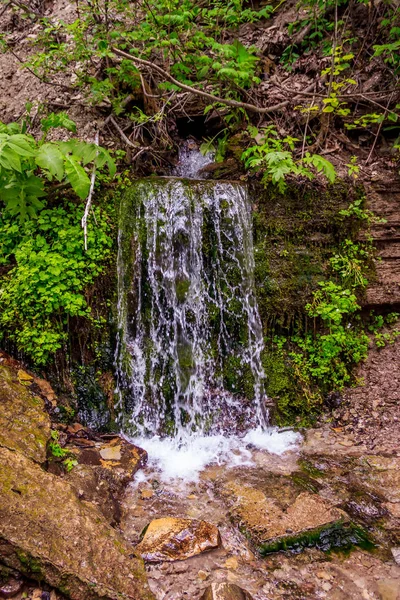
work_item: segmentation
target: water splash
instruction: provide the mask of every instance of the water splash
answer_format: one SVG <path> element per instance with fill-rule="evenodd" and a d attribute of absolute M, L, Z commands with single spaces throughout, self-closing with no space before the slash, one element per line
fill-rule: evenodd
<path fill-rule="evenodd" d="M 123 430 L 132 434 L 146 436 L 157 434 L 175 436 L 180 443 L 192 435 L 229 433 L 230 428 L 243 433 L 250 428 L 265 428 L 267 424 L 265 408 L 264 375 L 261 358 L 263 347 L 262 329 L 255 294 L 251 210 L 245 187 L 239 183 L 194 181 L 160 178 L 137 181 L 122 203 L 119 237 L 118 270 L 118 305 L 119 333 L 116 359 L 120 423 Z"/>
<path fill-rule="evenodd" d="M 200 152 L 195 142 L 191 141 L 186 141 L 180 148 L 178 162 L 172 174 L 178 177 L 202 179 L 202 170 L 214 161 L 214 152 L 209 152 L 204 155 Z"/>

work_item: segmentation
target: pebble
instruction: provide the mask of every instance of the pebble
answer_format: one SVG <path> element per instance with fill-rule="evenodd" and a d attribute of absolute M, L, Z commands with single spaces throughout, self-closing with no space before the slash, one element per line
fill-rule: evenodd
<path fill-rule="evenodd" d="M 149 499 L 153 497 L 154 495 L 154 491 L 149 489 L 145 489 L 140 492 L 141 494 L 141 498 L 144 499 Z"/>
<path fill-rule="evenodd" d="M 328 592 L 329 591 L 332 589 L 332 585 L 330 583 L 326 582 L 324 583 L 323 583 L 321 587 L 322 587 L 323 590 Z"/>
<path fill-rule="evenodd" d="M 201 581 L 205 581 L 208 578 L 209 574 L 209 573 L 203 570 L 199 570 L 197 576 Z"/>
<path fill-rule="evenodd" d="M 228 569 L 235 570 L 237 570 L 239 565 L 238 559 L 234 556 L 232 556 L 227 559 L 225 563 L 225 567 Z"/>
<path fill-rule="evenodd" d="M 9 598 L 16 595 L 23 587 L 23 582 L 14 578 L 10 578 L 6 583 L 0 585 L 0 598 Z"/>

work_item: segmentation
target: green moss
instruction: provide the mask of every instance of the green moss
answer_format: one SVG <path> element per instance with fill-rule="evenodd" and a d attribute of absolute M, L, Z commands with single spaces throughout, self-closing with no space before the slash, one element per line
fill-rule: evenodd
<path fill-rule="evenodd" d="M 343 219 L 339 212 L 362 195 L 363 190 L 350 188 L 341 182 L 324 190 L 311 184 L 298 187 L 289 187 L 283 196 L 272 187 L 265 190 L 255 189 L 252 195 L 256 198 L 253 221 L 253 231 L 255 258 L 255 277 L 257 298 L 266 342 L 266 347 L 263 357 L 264 369 L 267 377 L 266 386 L 267 395 L 275 401 L 276 409 L 274 414 L 275 422 L 279 425 L 297 424 L 306 426 L 312 425 L 321 409 L 324 395 L 331 390 L 323 388 L 322 382 L 313 381 L 306 371 L 290 357 L 290 352 L 298 348 L 290 346 L 292 335 L 303 336 L 309 331 L 316 331 L 318 323 L 307 315 L 305 307 L 311 301 L 319 283 L 332 278 L 330 258 L 339 251 L 340 245 L 344 239 L 356 239 L 362 222 L 352 219 Z M 275 336 L 288 340 L 284 348 L 276 345 Z"/>
<path fill-rule="evenodd" d="M 315 547 L 324 552 L 349 552 L 355 547 L 360 547 L 365 550 L 371 551 L 375 548 L 375 544 L 371 540 L 366 531 L 352 523 L 348 524 L 339 521 L 339 522 L 326 526 L 321 527 L 293 536 L 289 535 L 274 541 L 267 542 L 259 545 L 258 549 L 261 555 L 265 556 L 271 553 L 281 551 L 290 551 L 296 553 L 301 551 L 306 548 Z"/>
<path fill-rule="evenodd" d="M 185 300 L 190 287 L 190 280 L 179 280 L 177 279 L 175 283 L 176 294 L 178 302 L 183 303 Z"/>
<path fill-rule="evenodd" d="M 18 548 L 16 548 L 15 551 L 18 558 L 22 566 L 22 570 L 27 574 L 31 574 L 38 578 L 42 570 L 41 566 L 38 560 L 32 557 L 32 556 Z"/>

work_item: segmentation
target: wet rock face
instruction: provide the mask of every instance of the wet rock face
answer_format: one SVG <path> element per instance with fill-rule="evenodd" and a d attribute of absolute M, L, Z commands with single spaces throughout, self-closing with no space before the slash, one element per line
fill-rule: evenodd
<path fill-rule="evenodd" d="M 0 446 L 21 452 L 26 456 L 40 463 L 44 462 L 46 458 L 46 446 L 50 436 L 50 418 L 45 409 L 44 402 L 41 398 L 30 391 L 30 382 L 33 378 L 27 375 L 31 379 L 26 379 L 23 371 L 16 372 L 5 364 L 0 364 Z"/>
<path fill-rule="evenodd" d="M 2 466 L 0 477 L 0 562 L 35 579 L 43 580 L 74 600 L 152 600 L 153 596 L 147 585 L 143 564 L 140 558 L 136 557 L 131 546 L 124 541 L 116 531 L 112 529 L 95 508 L 78 500 L 71 486 L 62 479 L 44 471 L 40 466 L 18 453 L 0 447 L 0 462 Z"/>
<path fill-rule="evenodd" d="M 193 519 L 185 519 L 168 517 L 154 520 L 148 525 L 142 541 L 136 548 L 146 562 L 152 562 L 184 560 L 202 552 L 218 547 L 220 543 L 220 535 L 217 527 L 207 522 Z"/>
<path fill-rule="evenodd" d="M 218 583 L 214 583 L 208 587 L 205 592 L 201 598 L 201 600 L 253 600 L 252 596 L 246 591 L 234 584 L 230 584 L 224 583 L 220 584 Z"/>

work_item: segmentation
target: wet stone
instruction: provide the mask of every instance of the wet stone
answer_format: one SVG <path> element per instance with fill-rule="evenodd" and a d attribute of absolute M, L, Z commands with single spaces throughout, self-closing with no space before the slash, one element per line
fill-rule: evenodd
<path fill-rule="evenodd" d="M 235 501 L 231 509 L 232 516 L 246 530 L 257 547 L 264 554 L 270 552 L 288 548 L 297 548 L 321 544 L 325 547 L 328 543 L 326 536 L 330 530 L 339 528 L 349 520 L 345 512 L 333 506 L 326 500 L 315 494 L 307 492 L 300 493 L 290 505 L 285 510 L 273 499 L 267 497 L 261 490 L 248 486 L 241 485 L 230 481 L 229 490 Z"/>
<path fill-rule="evenodd" d="M 21 591 L 23 587 L 23 582 L 22 580 L 11 577 L 7 582 L 0 584 L 0 598 L 11 598 Z"/>
<path fill-rule="evenodd" d="M 220 542 L 220 535 L 217 527 L 209 522 L 192 519 L 186 519 L 168 517 L 154 520 L 146 528 L 143 539 L 136 549 L 141 555 L 146 562 L 154 562 L 183 560 L 206 551 L 210 550 L 219 546 Z"/>
<path fill-rule="evenodd" d="M 234 584 L 224 583 L 213 583 L 207 588 L 205 592 L 201 598 L 201 600 L 253 600 L 252 596 L 245 590 Z"/>

